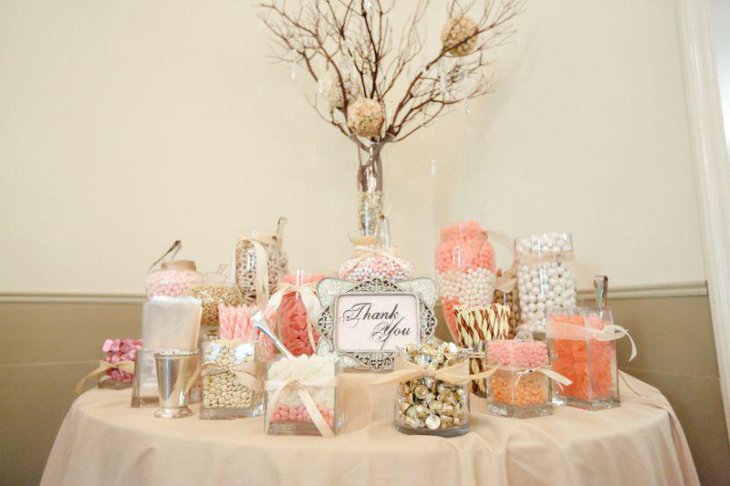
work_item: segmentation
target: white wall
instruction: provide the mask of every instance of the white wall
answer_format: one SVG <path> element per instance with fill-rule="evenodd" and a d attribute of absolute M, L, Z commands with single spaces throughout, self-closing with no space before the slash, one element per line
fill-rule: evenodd
<path fill-rule="evenodd" d="M 335 268 L 351 251 L 345 235 L 355 229 L 355 148 L 315 116 L 300 93 L 314 88 L 301 80 L 297 86 L 288 77 L 288 69 L 267 60 L 268 38 L 247 1 L 35 1 L 0 1 L 0 223 L 0 292 L 51 291 L 139 292 L 149 263 L 176 237 L 185 241 L 185 256 L 195 258 L 204 270 L 227 260 L 237 232 L 247 227 L 272 226 L 280 213 L 290 218 L 286 242 L 294 267 Z M 472 105 L 472 114 L 456 113 L 409 141 L 386 151 L 386 195 L 398 247 L 425 273 L 430 275 L 437 226 L 465 217 L 477 217 L 488 226 L 517 234 L 556 229 L 573 231 L 580 259 L 593 269 L 608 272 L 615 284 L 661 283 L 704 279 L 691 174 L 689 144 L 673 3 L 666 0 L 530 1 L 515 44 L 501 50 L 495 95 Z M 435 31 L 443 20 L 443 10 L 435 8 L 428 25 Z M 437 160 L 438 180 L 430 177 L 430 160 Z"/>
<path fill-rule="evenodd" d="M 148 265 L 176 238 L 184 240 L 184 256 L 195 258 L 202 269 L 215 269 L 219 262 L 227 262 L 237 234 L 245 228 L 272 227 L 280 214 L 289 216 L 286 244 L 293 267 L 333 269 L 352 252 L 346 233 L 356 231 L 355 148 L 333 128 L 320 122 L 291 78 L 287 66 L 271 64 L 267 34 L 247 1 L 189 1 L 0 1 L 0 222 L 0 291 L 55 291 L 140 292 Z M 424 226 L 431 235 L 432 196 L 418 180 L 429 180 L 429 167 L 396 146 L 388 152 L 387 183 L 395 238 L 422 268 L 431 268 L 431 249 L 413 229 Z M 313 94 L 313 85 L 303 84 Z"/>
<path fill-rule="evenodd" d="M 726 138 L 730 148 L 730 3 L 726 0 L 710 0 L 710 10 L 712 26 L 712 35 L 714 46 L 717 72 L 725 122 L 725 128 Z"/>
<path fill-rule="evenodd" d="M 423 148 L 445 164 L 455 162 L 451 182 L 440 188 L 438 223 L 472 216 L 492 227 L 517 235 L 545 231 L 570 231 L 573 235 L 578 257 L 591 271 L 608 273 L 614 285 L 656 284 L 704 280 L 704 269 L 695 198 L 677 26 L 673 3 L 662 0 L 642 1 L 560 0 L 548 2 L 530 1 L 515 44 L 501 50 L 495 92 L 468 115 L 460 113 L 447 135 L 451 144 L 432 143 Z"/>

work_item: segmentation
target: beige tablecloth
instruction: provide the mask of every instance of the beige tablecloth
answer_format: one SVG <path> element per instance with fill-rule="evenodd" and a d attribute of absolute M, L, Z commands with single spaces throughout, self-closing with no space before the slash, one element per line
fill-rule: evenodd
<path fill-rule="evenodd" d="M 372 373 L 347 374 L 345 380 L 348 422 L 337 438 L 269 436 L 263 433 L 263 418 L 222 421 L 199 420 L 197 416 L 174 420 L 155 419 L 151 409 L 130 409 L 128 391 L 91 390 L 78 398 L 64 420 L 45 469 L 41 485 L 266 485 L 448 485 L 463 484 L 502 485 L 695 485 L 699 483 L 682 429 L 663 396 L 656 389 L 625 375 L 620 408 L 595 413 L 562 406 L 550 417 L 519 420 L 486 415 L 484 400 L 472 397 L 471 433 L 451 439 L 399 434 L 392 425 L 392 389 L 388 386 L 370 393 Z M 640 396 L 627 389 L 627 382 Z"/>

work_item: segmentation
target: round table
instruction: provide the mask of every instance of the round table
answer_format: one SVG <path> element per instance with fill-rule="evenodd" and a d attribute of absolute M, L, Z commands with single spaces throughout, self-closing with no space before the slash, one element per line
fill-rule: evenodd
<path fill-rule="evenodd" d="M 485 400 L 472 396 L 471 433 L 455 438 L 404 435 L 395 430 L 392 422 L 393 388 L 368 385 L 379 374 L 349 373 L 344 376 L 347 422 L 336 438 L 265 435 L 262 417 L 229 421 L 201 420 L 196 417 L 169 420 L 154 418 L 152 408 L 130 408 L 130 391 L 90 390 L 75 400 L 61 427 L 44 472 L 41 485 L 241 485 L 363 485 L 367 484 L 406 485 L 502 484 L 609 485 L 690 485 L 699 483 L 682 430 L 665 398 L 654 388 L 625 374 L 622 379 L 622 407 L 596 412 L 567 407 L 556 408 L 554 416 L 520 420 L 487 415 Z"/>

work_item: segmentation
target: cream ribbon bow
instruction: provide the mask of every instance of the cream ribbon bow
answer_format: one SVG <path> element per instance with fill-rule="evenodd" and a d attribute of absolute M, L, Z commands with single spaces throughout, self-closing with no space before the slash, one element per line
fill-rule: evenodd
<path fill-rule="evenodd" d="M 322 311 L 321 305 L 315 291 L 317 282 L 310 282 L 299 286 L 286 283 L 280 283 L 277 287 L 277 291 L 271 298 L 266 306 L 265 313 L 267 316 L 278 309 L 284 296 L 290 292 L 294 292 L 298 293 L 306 309 L 307 321 L 307 333 L 310 344 L 313 351 L 317 350 L 314 337 L 314 329 Z"/>
<path fill-rule="evenodd" d="M 266 392 L 274 392 L 267 402 L 266 413 L 267 413 L 266 422 L 270 424 L 271 416 L 278 403 L 279 397 L 282 392 L 288 388 L 295 388 L 299 398 L 305 407 L 314 424 L 317 428 L 323 437 L 330 438 L 334 437 L 335 433 L 326 421 L 319 410 L 310 392 L 310 388 L 334 388 L 337 384 L 336 378 L 321 380 L 308 380 L 304 381 L 296 380 L 273 380 L 265 382 L 265 388 Z"/>
<path fill-rule="evenodd" d="M 184 393 L 188 394 L 195 383 L 199 376 L 209 376 L 229 372 L 233 373 L 238 381 L 244 386 L 254 391 L 261 391 L 260 381 L 256 378 L 256 364 L 254 360 L 230 366 L 221 366 L 213 362 L 205 362 L 198 367 L 190 378 Z"/>
<path fill-rule="evenodd" d="M 469 364 L 468 360 L 454 365 L 435 370 L 421 367 L 417 364 L 411 362 L 399 355 L 395 361 L 395 370 L 381 378 L 375 380 L 369 385 L 379 385 L 413 380 L 426 377 L 431 378 L 455 385 L 463 385 L 468 383 L 473 380 L 486 379 L 496 372 L 498 368 L 494 367 L 482 372 L 474 374 L 469 374 Z"/>
<path fill-rule="evenodd" d="M 253 245 L 256 262 L 255 262 L 254 285 L 256 296 L 256 302 L 259 308 L 264 308 L 269 298 L 268 258 L 268 252 L 262 241 L 262 238 L 256 238 L 252 237 L 240 236 L 237 243 L 247 242 Z M 233 267 L 235 276 L 237 274 L 236 263 L 236 252 L 234 248 L 234 263 Z"/>
<path fill-rule="evenodd" d="M 561 374 L 554 371 L 549 368 L 539 367 L 541 368 L 531 368 L 522 370 L 517 372 L 512 384 L 513 386 L 517 386 L 517 385 L 523 376 L 533 373 L 540 373 L 546 376 L 554 381 L 558 383 L 561 389 L 565 386 L 571 385 L 573 381 Z"/>
<path fill-rule="evenodd" d="M 134 374 L 135 366 L 135 362 L 126 360 L 113 363 L 104 361 L 100 361 L 99 367 L 94 370 L 82 378 L 75 386 L 75 393 L 80 394 L 83 388 L 84 383 L 89 379 L 102 374 L 111 369 L 117 369 L 130 374 Z"/>
<path fill-rule="evenodd" d="M 629 340 L 631 345 L 631 352 L 629 360 L 630 361 L 636 357 L 637 353 L 635 342 L 626 329 L 618 325 L 611 324 L 605 326 L 601 329 L 589 328 L 589 331 L 592 337 L 598 341 L 611 341 L 620 339 L 626 336 Z"/>
<path fill-rule="evenodd" d="M 406 266 L 409 264 L 404 260 L 395 256 L 396 251 L 394 247 L 373 248 L 366 246 L 356 246 L 355 249 L 356 257 L 352 260 L 346 263 L 340 271 L 341 274 L 347 274 L 355 268 L 365 259 L 369 257 L 378 256 L 388 259 L 400 266 Z"/>

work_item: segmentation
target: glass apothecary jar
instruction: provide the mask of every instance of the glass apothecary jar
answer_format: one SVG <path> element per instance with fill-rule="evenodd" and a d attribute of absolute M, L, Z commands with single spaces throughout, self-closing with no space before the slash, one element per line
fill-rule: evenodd
<path fill-rule="evenodd" d="M 192 286 L 190 289 L 190 296 L 200 300 L 202 308 L 201 325 L 201 334 L 205 334 L 206 327 L 218 328 L 220 322 L 219 315 L 219 305 L 232 306 L 239 306 L 243 304 L 243 299 L 237 286 L 233 283 L 226 281 L 226 276 L 222 273 L 208 273 L 204 284 Z"/>
<path fill-rule="evenodd" d="M 148 274 L 146 281 L 146 295 L 148 299 L 158 296 L 181 297 L 188 296 L 190 287 L 204 284 L 204 278 L 203 274 L 197 271 L 195 262 L 186 260 L 161 261 L 161 268 L 153 271 Z"/>
<path fill-rule="evenodd" d="M 576 287 L 572 269 L 573 251 L 572 236 L 568 233 L 548 233 L 518 238 L 515 242 L 515 258 L 517 262 L 517 280 L 521 310 L 522 324 L 537 333 L 544 333 L 547 311 L 567 309 L 576 306 Z"/>
<path fill-rule="evenodd" d="M 385 245 L 372 236 L 360 236 L 353 239 L 355 247 L 354 256 L 342 263 L 339 270 L 339 278 L 358 282 L 377 279 L 389 282 L 398 282 L 407 280 L 413 277 L 415 270 L 413 264 L 406 259 L 396 256 L 396 248 Z"/>
<path fill-rule="evenodd" d="M 277 227 L 276 233 L 257 230 L 250 230 L 243 236 L 239 237 L 234 251 L 235 269 L 235 279 L 245 303 L 250 304 L 257 303 L 259 307 L 264 308 L 271 294 L 276 292 L 278 283 L 288 272 L 288 257 L 283 247 L 283 228 L 286 222 L 286 218 L 280 218 Z"/>
<path fill-rule="evenodd" d="M 487 380 L 487 403 L 489 413 L 505 417 L 526 418 L 551 415 L 553 413 L 551 380 L 549 366 L 549 355 L 547 345 L 544 341 L 502 340 L 487 342 L 487 367 L 493 367 L 497 369 Z"/>
<path fill-rule="evenodd" d="M 318 282 L 329 275 L 327 272 L 315 272 L 304 270 L 295 270 L 294 272 L 285 276 L 279 284 L 277 293 L 273 295 L 266 308 L 267 321 L 272 325 L 279 337 L 290 352 L 295 356 L 303 354 L 311 355 L 316 352 L 319 339 L 319 334 L 316 320 L 318 319 L 321 309 L 316 288 Z"/>
<path fill-rule="evenodd" d="M 439 291 L 444 316 L 453 337 L 457 337 L 455 307 L 472 308 L 487 308 L 492 302 L 496 277 L 495 251 L 489 240 L 487 231 L 475 221 L 467 221 L 445 227 L 441 231 L 441 241 L 436 251 L 435 257 Z"/>
<path fill-rule="evenodd" d="M 263 382 L 265 371 L 265 363 L 258 343 L 232 339 L 215 339 L 205 343 L 203 347 L 202 388 L 202 398 L 200 412 L 200 419 L 230 419 L 257 416 L 263 414 Z"/>
<path fill-rule="evenodd" d="M 600 410 L 620 406 L 616 349 L 616 339 L 625 335 L 615 333 L 613 329 L 625 330 L 613 324 L 613 320 L 610 310 L 595 308 L 577 308 L 562 312 L 556 312 L 548 314 L 547 334 L 554 370 L 570 379 L 573 383 L 556 390 L 555 397 L 557 402 L 589 410 Z"/>
<path fill-rule="evenodd" d="M 430 344 L 424 344 L 419 347 L 410 345 L 403 353 L 399 354 L 396 364 L 396 372 L 411 368 L 415 371 L 421 370 L 422 376 L 398 382 L 395 406 L 395 425 L 397 430 L 406 434 L 431 435 L 450 437 L 462 435 L 469 431 L 469 381 L 459 385 L 438 377 L 440 372 L 446 372 L 450 375 L 468 376 L 468 353 L 453 343 L 443 343 L 437 347 Z"/>
<path fill-rule="evenodd" d="M 339 383 L 342 367 L 339 359 L 333 355 L 302 355 L 292 358 L 282 357 L 269 363 L 265 385 L 266 401 L 265 430 L 268 435 L 315 435 L 331 437 L 338 433 L 345 421 L 343 388 Z"/>

